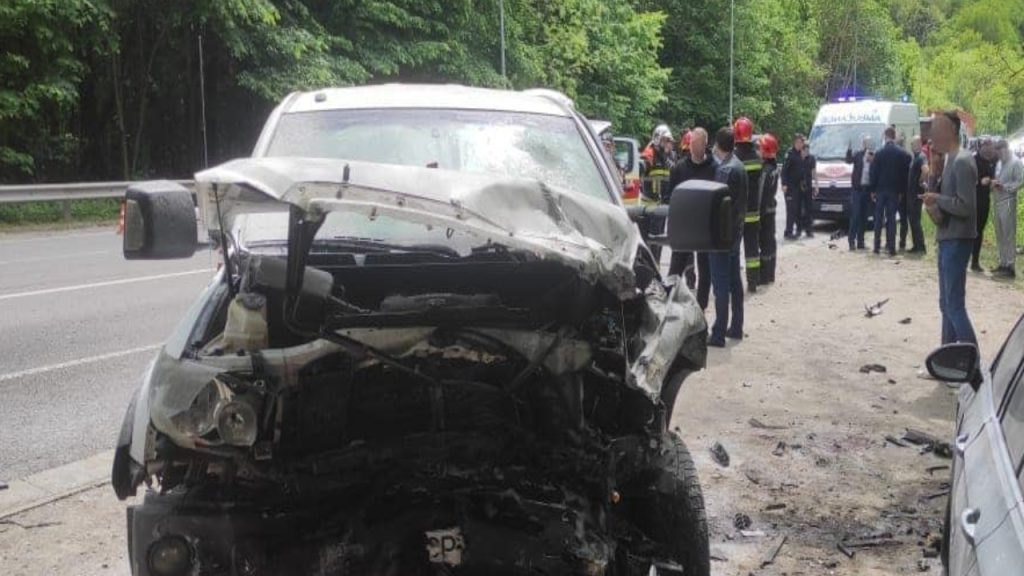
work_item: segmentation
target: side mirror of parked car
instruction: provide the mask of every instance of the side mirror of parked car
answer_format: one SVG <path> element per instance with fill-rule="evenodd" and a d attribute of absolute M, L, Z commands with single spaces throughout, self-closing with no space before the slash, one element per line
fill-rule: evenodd
<path fill-rule="evenodd" d="M 195 207 L 191 193 L 181 185 L 168 181 L 134 182 L 127 190 L 125 196 L 123 254 L 126 259 L 164 259 L 189 258 L 195 253 L 197 246 L 197 221 Z"/>
<path fill-rule="evenodd" d="M 933 377 L 941 381 L 959 383 L 968 382 L 976 392 L 982 382 L 982 375 L 980 367 L 980 355 L 976 346 L 969 343 L 955 343 L 942 346 L 930 354 L 926 361 L 926 365 L 929 372 Z"/>

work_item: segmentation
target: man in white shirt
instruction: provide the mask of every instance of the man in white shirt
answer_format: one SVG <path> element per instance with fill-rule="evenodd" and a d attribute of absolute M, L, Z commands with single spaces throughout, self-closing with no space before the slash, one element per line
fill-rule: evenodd
<path fill-rule="evenodd" d="M 999 266 L 993 270 L 993 277 L 1011 279 L 1015 278 L 1016 236 L 1017 192 L 1024 183 L 1024 164 L 1012 154 L 1006 141 L 1001 141 L 995 146 L 999 159 L 995 172 L 996 176 L 992 181 L 995 207 L 995 227 L 999 256 Z"/>

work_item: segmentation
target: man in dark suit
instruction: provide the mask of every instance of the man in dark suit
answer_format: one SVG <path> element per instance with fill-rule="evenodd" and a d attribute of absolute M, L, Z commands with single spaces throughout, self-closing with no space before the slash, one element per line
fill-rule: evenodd
<path fill-rule="evenodd" d="M 885 144 L 876 154 L 870 168 L 870 188 L 876 203 L 874 215 L 874 251 L 876 255 L 880 253 L 881 231 L 884 222 L 886 234 L 886 251 L 891 256 L 896 256 L 896 210 L 898 199 L 906 197 L 909 171 L 912 158 L 906 151 L 897 145 L 895 128 L 891 126 L 885 129 Z"/>
<path fill-rule="evenodd" d="M 864 237 L 868 212 L 870 205 L 870 165 L 874 155 L 873 145 L 870 137 L 864 136 L 862 143 L 862 149 L 855 153 L 848 149 L 846 155 L 846 163 L 853 164 L 853 171 L 851 181 L 850 220 L 848 234 L 850 251 L 861 250 L 865 248 Z"/>

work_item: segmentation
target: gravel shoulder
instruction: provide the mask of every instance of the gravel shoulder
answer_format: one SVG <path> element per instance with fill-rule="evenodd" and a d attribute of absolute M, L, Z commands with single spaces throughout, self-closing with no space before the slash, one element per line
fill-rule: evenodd
<path fill-rule="evenodd" d="M 708 506 L 714 575 L 785 574 L 892 575 L 917 572 L 924 545 L 938 533 L 944 497 L 924 498 L 942 491 L 949 469 L 927 472 L 928 467 L 949 465 L 949 460 L 886 443 L 885 435 L 899 437 L 910 427 L 947 439 L 953 435 L 954 390 L 917 376 L 926 355 L 939 343 L 939 318 L 934 261 L 901 258 L 892 260 L 828 247 L 826 236 L 781 246 L 777 284 L 747 298 L 746 340 L 727 349 L 710 351 L 709 368 L 687 381 L 679 396 L 672 420 L 694 453 Z M 117 501 L 109 487 L 104 485 L 0 521 L 0 575 L 37 575 L 100 576 L 128 574 L 125 538 L 125 504 Z M 986 358 L 991 358 L 1024 307 L 1024 293 L 982 277 L 971 277 L 968 286 L 968 306 Z M 837 550 L 837 543 L 847 537 L 865 537 L 882 533 L 893 535 L 879 547 L 859 548 L 851 559 Z M 736 513 L 746 514 L 762 536 L 744 537 L 733 525 Z M 709 449 L 718 440 L 732 456 L 729 468 L 713 462 Z M 888 298 L 881 315 L 866 319 L 864 306 Z M 762 567 L 763 557 L 782 537 L 786 539 L 773 563 Z M 858 368 L 866 364 L 884 364 L 887 373 L 862 374 Z M 932 573 L 939 574 L 938 559 L 924 559 Z M 751 418 L 773 428 L 753 427 Z"/>
<path fill-rule="evenodd" d="M 900 447 L 884 440 L 887 434 L 899 439 L 909 427 L 950 441 L 954 431 L 955 391 L 940 383 L 919 377 L 926 355 L 941 343 L 935 260 L 891 259 L 845 251 L 845 238 L 832 250 L 826 237 L 819 236 L 782 246 L 777 284 L 746 299 L 746 340 L 723 350 L 711 350 L 707 369 L 688 380 L 679 395 L 672 420 L 694 453 L 707 501 L 715 575 L 782 574 L 889 575 L 940 571 L 938 559 L 925 559 L 922 552 L 939 532 L 946 499 L 941 495 L 949 478 L 949 468 L 929 471 L 930 467 L 948 466 L 950 461 L 912 447 Z M 979 337 L 982 354 L 989 362 L 1024 308 L 1024 293 L 979 275 L 970 277 L 967 290 L 968 309 Z M 850 559 L 836 547 L 841 540 L 891 534 L 880 546 L 857 549 Z M 726 469 L 713 461 L 709 449 L 717 440 L 728 450 L 732 461 Z M 745 538 L 733 523 L 737 513 L 751 518 L 751 530 L 765 535 Z M 781 537 L 787 538 L 773 564 L 762 567 L 762 561 Z M 867 319 L 864 307 L 888 298 L 881 315 Z M 864 374 L 859 369 L 866 364 L 882 364 L 887 372 Z M 751 419 L 774 428 L 769 429 L 752 426 Z"/>

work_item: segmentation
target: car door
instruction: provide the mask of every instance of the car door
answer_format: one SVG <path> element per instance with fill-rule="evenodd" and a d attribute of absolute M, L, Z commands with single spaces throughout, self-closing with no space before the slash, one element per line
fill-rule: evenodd
<path fill-rule="evenodd" d="M 990 374 L 975 393 L 965 386 L 961 392 L 960 416 L 955 448 L 954 476 L 951 491 L 950 575 L 978 574 L 982 576 L 1006 573 L 1006 562 L 1024 562 L 1024 547 L 1012 544 L 1021 538 L 1020 495 L 1018 476 L 1021 455 L 1012 453 L 1011 446 L 1024 452 L 1024 424 L 1019 432 L 1012 429 L 1018 420 L 1011 418 L 1007 421 L 1013 433 L 1020 436 L 1016 443 L 1007 441 L 1012 437 L 1005 434 L 1001 415 L 1011 413 L 1010 407 L 1020 410 L 1024 422 L 1024 390 L 1024 385 L 1020 385 L 1022 356 L 1024 352 L 1024 324 L 1018 322 L 992 367 Z"/>

